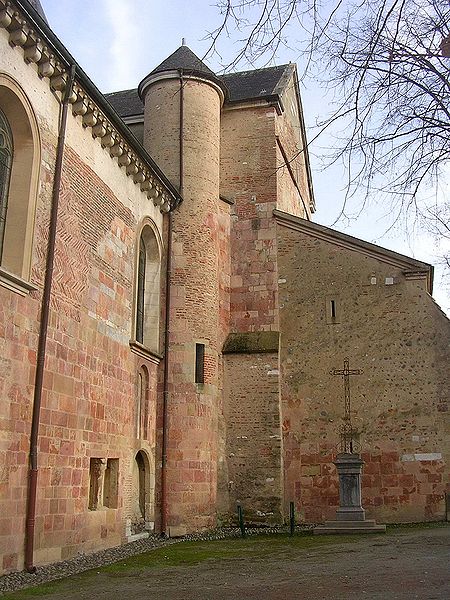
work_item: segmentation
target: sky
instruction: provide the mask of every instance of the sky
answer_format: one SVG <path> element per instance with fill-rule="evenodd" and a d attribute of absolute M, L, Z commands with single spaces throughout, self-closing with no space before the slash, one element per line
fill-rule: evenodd
<path fill-rule="evenodd" d="M 133 88 L 156 66 L 181 45 L 183 37 L 188 46 L 201 58 L 209 49 L 208 33 L 214 30 L 221 23 L 221 15 L 213 0 L 95 0 L 40 0 L 50 26 L 87 74 L 103 93 Z M 450 316 L 450 295 L 443 271 L 439 266 L 440 257 L 444 251 L 450 252 L 450 240 L 436 240 L 424 232 L 420 224 L 411 224 L 406 228 L 404 222 L 391 229 L 391 212 L 373 200 L 361 213 L 357 197 L 352 211 L 354 218 L 335 222 L 341 210 L 345 194 L 345 167 L 340 163 L 324 170 L 320 156 L 323 148 L 332 145 L 331 138 L 323 137 L 309 148 L 317 211 L 313 216 L 314 221 L 431 264 L 435 265 L 434 299 Z M 302 81 L 301 90 L 308 139 L 314 138 L 316 119 L 325 117 L 331 109 L 329 96 L 315 83 Z M 222 37 L 217 48 L 220 53 L 205 60 L 212 70 L 219 72 L 222 65 L 231 62 L 237 52 L 240 32 L 231 31 L 229 36 Z M 290 30 L 289 46 L 281 49 L 275 60 L 276 65 L 299 61 L 299 54 L 295 47 L 295 32 Z M 442 185 L 444 195 L 450 193 L 450 176 Z M 251 68 L 248 64 L 241 64 L 240 70 Z"/>

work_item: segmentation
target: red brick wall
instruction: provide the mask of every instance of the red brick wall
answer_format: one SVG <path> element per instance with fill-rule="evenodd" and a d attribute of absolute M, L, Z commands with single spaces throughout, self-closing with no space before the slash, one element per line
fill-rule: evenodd
<path fill-rule="evenodd" d="M 276 189 L 275 108 L 268 107 L 224 111 L 222 115 L 221 132 L 221 193 L 235 201 L 233 209 L 231 236 L 231 331 L 241 331 L 278 330 L 276 251 L 275 228 L 271 212 L 276 206 Z"/>
<path fill-rule="evenodd" d="M 36 564 L 67 558 L 81 552 L 118 544 L 123 540 L 125 519 L 130 515 L 130 482 L 133 456 L 142 444 L 136 440 L 135 426 L 136 380 L 139 367 L 143 360 L 131 353 L 129 346 L 131 321 L 136 223 L 132 213 L 73 151 L 67 148 L 64 165 L 58 229 L 39 436 L 39 469 L 35 545 Z M 23 552 L 25 503 L 31 414 L 39 325 L 40 291 L 23 298 L 0 287 L 0 334 L 5 339 L 0 376 L 4 437 L 2 443 L 2 493 L 0 506 L 3 516 L 1 546 L 4 570 L 21 568 Z M 119 509 L 88 510 L 90 457 L 119 458 Z M 37 212 L 32 280 L 41 286 L 44 271 L 48 221 L 49 195 L 43 195 Z M 148 438 L 142 445 L 152 457 L 155 444 L 156 365 L 147 363 L 150 376 Z M 43 194 L 51 187 L 51 168 L 43 173 Z"/>

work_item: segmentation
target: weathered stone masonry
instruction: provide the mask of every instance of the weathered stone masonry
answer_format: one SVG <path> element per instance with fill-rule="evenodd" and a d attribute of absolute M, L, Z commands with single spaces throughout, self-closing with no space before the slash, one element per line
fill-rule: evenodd
<path fill-rule="evenodd" d="M 289 502 L 294 500 L 298 517 L 312 523 L 331 518 L 339 502 L 335 465 L 343 407 L 342 382 L 329 374 L 349 356 L 351 366 L 365 371 L 351 382 L 353 420 L 359 432 L 363 458 L 363 503 L 370 517 L 385 522 L 443 519 L 449 448 L 445 428 L 449 394 L 449 322 L 430 298 L 433 267 L 310 222 L 315 207 L 296 68 L 293 64 L 218 77 L 184 45 L 148 75 L 137 89 L 102 96 L 78 67 L 67 127 L 39 435 L 39 469 L 34 558 L 36 566 L 122 543 L 155 529 L 174 536 L 232 521 L 240 502 L 249 522 L 280 523 L 287 518 Z M 11 274 L 0 260 L 0 570 L 5 573 L 23 568 L 29 443 L 41 306 L 61 99 L 65 89 L 71 57 L 26 2 L 0 1 L 0 109 L 29 118 L 34 150 L 27 227 L 23 228 L 22 269 Z M 137 340 L 137 313 L 146 315 L 147 344 Z M 167 454 L 165 488 L 162 475 L 165 402 Z M 8 202 L 18 203 L 15 186 Z M 171 310 L 165 318 L 169 289 Z M 139 139 L 130 137 L 126 123 Z"/>

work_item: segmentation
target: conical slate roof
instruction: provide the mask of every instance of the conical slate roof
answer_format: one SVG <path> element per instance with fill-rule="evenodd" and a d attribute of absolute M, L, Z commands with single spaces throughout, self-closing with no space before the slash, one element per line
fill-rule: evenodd
<path fill-rule="evenodd" d="M 48 24 L 48 22 L 46 16 L 39 0 L 28 0 L 28 2 L 36 11 L 47 24 Z"/>
<path fill-rule="evenodd" d="M 169 71 L 183 71 L 184 75 L 200 76 L 213 82 L 222 89 L 224 96 L 227 97 L 227 89 L 223 82 L 216 75 L 199 57 L 186 46 L 182 45 L 174 52 L 147 75 L 138 87 L 138 94 L 142 99 L 144 91 L 149 80 L 155 75 Z"/>
<path fill-rule="evenodd" d="M 182 45 L 154 69 L 150 74 L 153 74 L 161 72 L 182 69 L 186 71 L 200 72 L 215 77 L 215 73 L 205 65 L 201 59 L 185 45 Z"/>

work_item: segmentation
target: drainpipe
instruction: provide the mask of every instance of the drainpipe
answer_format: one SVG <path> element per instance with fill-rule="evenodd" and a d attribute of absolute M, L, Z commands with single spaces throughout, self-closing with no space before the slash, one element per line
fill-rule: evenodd
<path fill-rule="evenodd" d="M 168 406 L 169 394 L 168 385 L 169 363 L 169 344 L 170 322 L 171 287 L 172 254 L 171 250 L 172 246 L 172 229 L 173 225 L 172 216 L 172 212 L 168 212 L 168 219 L 167 265 L 166 276 L 166 281 L 165 296 L 166 300 L 165 317 L 164 360 L 163 401 L 162 447 L 161 478 L 161 536 L 167 537 L 167 515 L 168 511 L 167 500 L 167 456 L 168 434 Z M 179 135 L 179 191 L 181 198 L 183 191 L 183 151 L 184 117 L 183 111 L 184 101 L 184 92 L 183 71 L 179 69 L 180 81 Z"/>
<path fill-rule="evenodd" d="M 53 270 L 58 211 L 66 129 L 69 102 L 75 77 L 76 65 L 72 64 L 70 70 L 63 101 L 57 148 L 51 209 L 43 295 L 42 300 L 40 329 L 38 346 L 31 430 L 30 440 L 28 491 L 27 502 L 25 548 L 25 569 L 32 574 L 36 572 L 33 559 L 38 469 L 38 437 L 45 359 Z"/>

